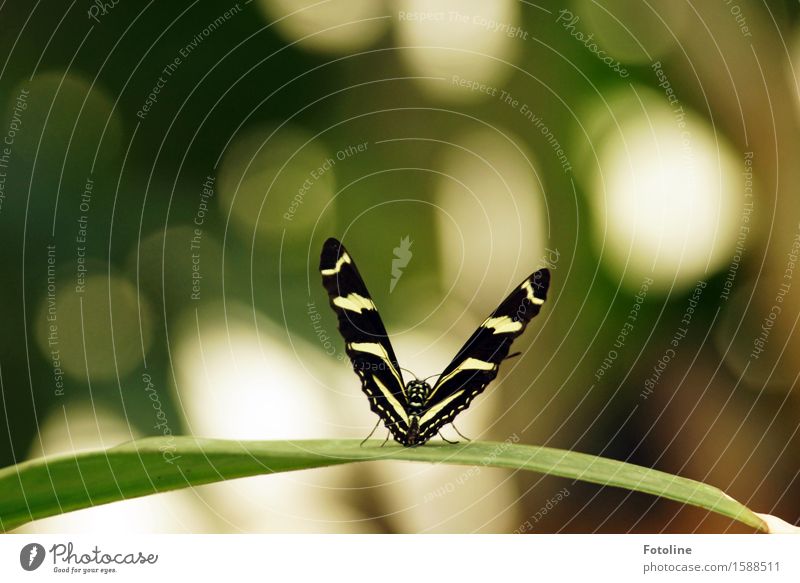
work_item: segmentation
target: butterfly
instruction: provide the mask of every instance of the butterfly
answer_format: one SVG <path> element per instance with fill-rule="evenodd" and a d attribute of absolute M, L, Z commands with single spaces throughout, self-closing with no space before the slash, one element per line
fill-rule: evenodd
<path fill-rule="evenodd" d="M 346 352 L 368 398 L 371 410 L 378 415 L 396 441 L 407 447 L 422 445 L 438 433 L 441 427 L 452 422 L 497 375 L 501 361 L 508 358 L 512 341 L 523 333 L 530 320 L 537 315 L 546 299 L 550 278 L 549 269 L 540 269 L 525 279 L 476 330 L 441 374 L 433 386 L 423 380 L 414 379 L 404 384 L 399 365 L 382 320 L 352 257 L 338 240 L 330 237 L 322 246 L 320 266 L 323 284 L 329 296 L 330 304 L 338 318 L 338 328 L 345 342 Z"/>

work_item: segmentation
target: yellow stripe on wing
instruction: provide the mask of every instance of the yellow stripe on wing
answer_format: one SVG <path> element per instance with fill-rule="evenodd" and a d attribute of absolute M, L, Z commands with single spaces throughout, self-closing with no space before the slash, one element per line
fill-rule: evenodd
<path fill-rule="evenodd" d="M 408 426 L 409 420 L 405 410 L 388 388 L 383 384 L 377 376 L 373 374 L 372 378 L 381 391 L 383 395 L 389 403 L 399 418 L 400 417 Z"/>
<path fill-rule="evenodd" d="M 424 413 L 420 420 L 420 425 L 423 425 L 432 419 L 446 406 L 452 401 L 464 393 L 464 390 L 460 390 L 455 393 L 442 401 Z"/>
<path fill-rule="evenodd" d="M 333 303 L 334 305 L 343 309 L 360 313 L 364 310 L 376 310 L 376 306 L 371 299 L 363 297 L 356 293 L 351 293 L 346 296 L 340 296 L 333 299 Z"/>
<path fill-rule="evenodd" d="M 466 370 L 494 370 L 497 366 L 496 364 L 489 362 L 482 361 L 471 357 L 466 359 L 447 375 L 440 378 L 428 397 L 428 403 L 439 388 L 450 380 L 457 374 Z"/>
<path fill-rule="evenodd" d="M 527 299 L 536 305 L 542 305 L 545 300 L 535 296 L 533 288 L 531 284 L 530 280 L 523 282 L 522 287 L 526 292 Z"/>
<path fill-rule="evenodd" d="M 352 263 L 352 262 L 348 254 L 345 251 L 337 261 L 334 267 L 329 269 L 322 269 L 320 273 L 324 276 L 328 276 L 337 274 L 340 270 L 343 264 L 348 264 Z"/>
<path fill-rule="evenodd" d="M 485 328 L 489 328 L 494 330 L 493 334 L 511 333 L 520 331 L 523 326 L 522 322 L 513 320 L 513 319 L 507 316 L 496 317 L 488 318 L 481 326 Z"/>
<path fill-rule="evenodd" d="M 374 355 L 378 357 L 384 362 L 387 369 L 390 370 L 396 379 L 404 395 L 405 393 L 405 387 L 399 373 L 389 357 L 388 353 L 383 345 L 379 343 L 351 343 L 346 346 L 352 350 L 353 350 Z"/>

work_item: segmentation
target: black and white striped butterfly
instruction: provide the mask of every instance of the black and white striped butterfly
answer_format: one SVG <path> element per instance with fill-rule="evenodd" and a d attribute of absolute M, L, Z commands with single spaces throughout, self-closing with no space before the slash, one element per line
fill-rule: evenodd
<path fill-rule="evenodd" d="M 471 403 L 497 375 L 500 363 L 507 358 L 512 341 L 524 331 L 529 321 L 538 314 L 545 299 L 551 275 L 546 268 L 535 272 L 523 281 L 477 329 L 442 373 L 432 388 L 426 381 L 414 380 L 404 384 L 396 357 L 377 309 L 352 258 L 338 240 L 331 238 L 323 244 L 320 266 L 323 284 L 329 295 L 331 306 L 338 316 L 339 329 L 345 341 L 346 351 L 367 395 L 371 410 L 380 417 L 396 441 L 405 446 L 417 446 L 425 443 Z"/>

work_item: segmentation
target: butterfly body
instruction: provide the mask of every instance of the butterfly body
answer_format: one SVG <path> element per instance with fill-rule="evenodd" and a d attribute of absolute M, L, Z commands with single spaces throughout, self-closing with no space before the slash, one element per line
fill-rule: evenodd
<path fill-rule="evenodd" d="M 408 397 L 408 405 L 407 409 L 410 414 L 418 416 L 424 412 L 424 407 L 432 388 L 426 381 L 412 380 L 406 386 L 406 393 Z"/>
<path fill-rule="evenodd" d="M 331 237 L 323 246 L 320 263 L 323 284 L 329 295 L 330 304 L 338 318 L 339 329 L 345 341 L 345 348 L 369 402 L 371 410 L 379 416 L 396 441 L 407 447 L 422 445 L 469 405 L 497 375 L 500 363 L 508 357 L 511 344 L 524 330 L 530 320 L 537 315 L 546 298 L 550 275 L 547 269 L 536 271 L 523 281 L 478 328 L 459 351 L 433 386 L 424 381 L 416 379 L 404 384 L 396 357 L 382 321 L 352 258 L 339 241 Z"/>
<path fill-rule="evenodd" d="M 408 431 L 399 435 L 399 442 L 404 445 L 409 446 L 417 445 L 418 435 L 419 437 L 420 419 L 425 411 L 425 405 L 432 388 L 427 382 L 418 380 L 412 380 L 406 385 L 407 403 L 406 409 L 408 413 L 409 421 L 409 426 Z"/>
<path fill-rule="evenodd" d="M 417 445 L 421 445 L 425 442 L 419 440 L 420 432 L 419 417 L 414 415 L 409 417 L 409 423 L 408 430 L 399 436 L 395 435 L 395 439 L 400 443 L 406 447 L 413 447 Z"/>

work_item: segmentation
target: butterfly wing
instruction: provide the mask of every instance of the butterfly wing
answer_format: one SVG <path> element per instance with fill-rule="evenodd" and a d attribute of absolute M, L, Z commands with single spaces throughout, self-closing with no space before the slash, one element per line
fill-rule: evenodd
<path fill-rule="evenodd" d="M 545 300 L 550 280 L 549 269 L 540 269 L 524 280 L 477 329 L 443 372 L 429 395 L 425 405 L 425 411 L 420 418 L 419 438 L 422 443 L 435 435 L 442 426 L 452 421 L 457 414 L 468 407 L 470 403 L 497 375 L 500 363 L 507 357 L 513 340 L 523 333 L 530 320 L 538 314 Z"/>
<path fill-rule="evenodd" d="M 324 287 L 328 293 L 331 307 L 337 315 L 339 330 L 345 341 L 346 350 L 355 371 L 361 379 L 362 389 L 368 397 L 371 410 L 379 416 L 395 438 L 402 443 L 409 428 L 405 389 L 397 360 L 383 323 L 353 260 L 341 242 L 330 237 L 323 245 L 320 262 L 320 270 Z"/>

